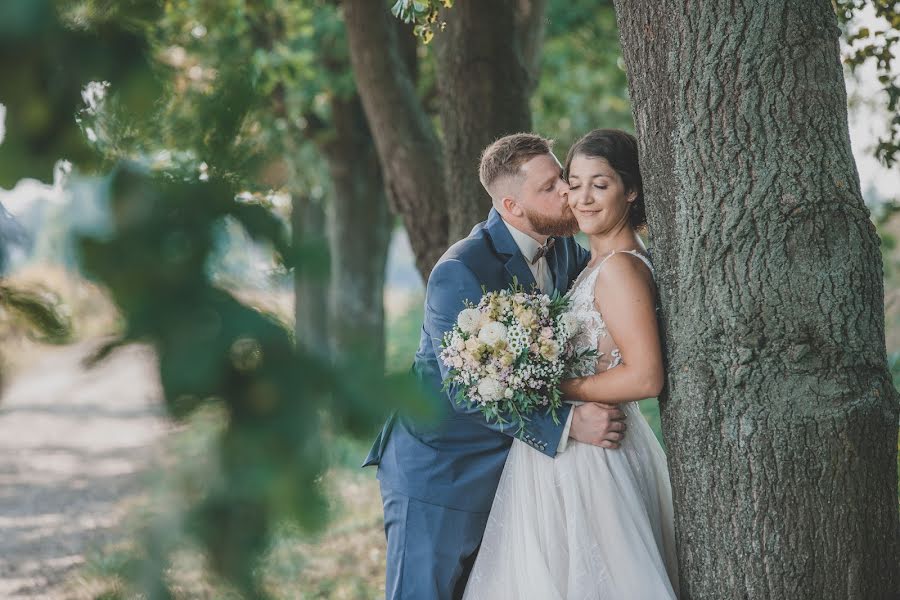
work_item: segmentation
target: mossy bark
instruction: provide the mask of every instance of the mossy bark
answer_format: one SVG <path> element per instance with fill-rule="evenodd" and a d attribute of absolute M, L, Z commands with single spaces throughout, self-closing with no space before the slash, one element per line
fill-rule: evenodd
<path fill-rule="evenodd" d="M 896 470 L 898 399 L 886 367 L 882 270 L 878 237 L 862 199 L 848 132 L 846 99 L 835 18 L 828 0 L 645 2 L 615 1 L 639 141 L 654 260 L 658 274 L 668 367 L 667 388 L 661 399 L 662 421 L 673 486 L 683 599 L 890 599 L 900 597 L 900 542 Z"/>

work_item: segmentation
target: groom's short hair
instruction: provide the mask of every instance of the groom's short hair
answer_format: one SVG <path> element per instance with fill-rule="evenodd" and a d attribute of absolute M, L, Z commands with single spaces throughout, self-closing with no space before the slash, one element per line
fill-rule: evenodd
<path fill-rule="evenodd" d="M 489 194 L 493 185 L 498 179 L 517 176 L 522 165 L 533 157 L 551 153 L 553 141 L 534 134 L 526 133 L 517 133 L 497 139 L 482 152 L 479 169 L 479 178 L 482 184 Z"/>

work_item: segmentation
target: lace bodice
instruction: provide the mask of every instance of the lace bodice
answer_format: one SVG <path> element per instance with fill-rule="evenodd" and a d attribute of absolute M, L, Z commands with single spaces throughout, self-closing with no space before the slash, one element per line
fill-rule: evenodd
<path fill-rule="evenodd" d="M 613 368 L 622 362 L 620 353 L 608 331 L 601 314 L 595 305 L 594 291 L 597 275 L 607 260 L 616 253 L 623 252 L 631 254 L 642 260 L 653 273 L 653 267 L 649 260 L 637 251 L 630 250 L 626 251 L 615 251 L 605 257 L 594 266 L 584 269 L 565 296 L 569 301 L 568 312 L 574 315 L 578 324 L 578 333 L 571 339 L 577 350 L 596 349 L 598 354 L 596 364 L 589 362 L 576 369 L 576 375 L 581 376 L 592 374 Z"/>

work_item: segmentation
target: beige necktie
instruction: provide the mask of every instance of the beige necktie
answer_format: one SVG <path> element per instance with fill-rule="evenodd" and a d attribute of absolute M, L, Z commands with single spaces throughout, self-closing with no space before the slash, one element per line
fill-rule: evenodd
<path fill-rule="evenodd" d="M 554 291 L 554 287 L 550 270 L 546 258 L 541 257 L 533 266 L 534 268 L 535 280 L 542 292 L 549 295 Z"/>
<path fill-rule="evenodd" d="M 546 255 L 555 243 L 555 238 L 549 237 L 544 245 L 540 246 L 530 262 L 535 276 L 536 282 L 543 293 L 550 295 L 555 290 L 552 277 L 546 258 Z"/>

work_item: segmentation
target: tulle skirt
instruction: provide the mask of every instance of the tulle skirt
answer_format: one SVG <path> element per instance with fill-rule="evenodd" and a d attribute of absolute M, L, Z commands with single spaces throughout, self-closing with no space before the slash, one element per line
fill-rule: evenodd
<path fill-rule="evenodd" d="M 674 539 L 672 499 L 665 454 L 635 402 L 621 406 L 627 415 L 628 430 L 620 449 L 609 450 L 569 440 L 567 449 L 552 459 L 516 439 L 511 449 L 497 491 L 478 556 L 465 591 L 465 600 L 660 600 L 677 598 L 678 573 Z"/>

